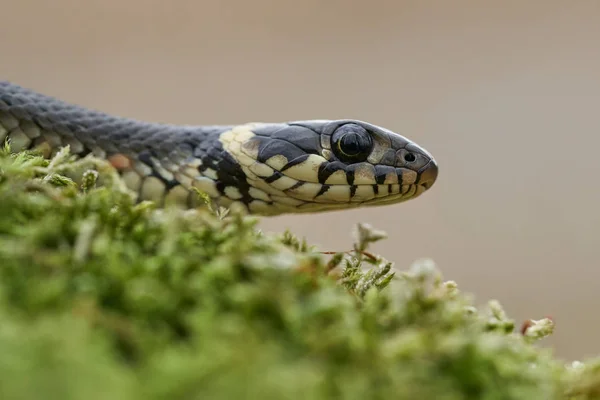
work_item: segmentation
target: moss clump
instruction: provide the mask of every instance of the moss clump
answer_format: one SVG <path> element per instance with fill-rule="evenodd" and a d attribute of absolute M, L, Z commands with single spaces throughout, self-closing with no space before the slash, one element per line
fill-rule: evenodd
<path fill-rule="evenodd" d="M 478 310 L 452 281 L 443 281 L 438 270 L 428 261 L 421 261 L 405 272 L 394 275 L 391 262 L 367 252 L 369 244 L 386 236 L 365 225 L 358 225 L 354 249 L 346 254 L 323 255 L 290 234 L 265 235 L 256 228 L 257 220 L 206 207 L 205 211 L 156 210 L 151 203 L 136 204 L 112 169 L 98 159 L 72 160 L 66 149 L 50 161 L 28 153 L 11 154 L 6 148 L 0 155 L 0 397 L 8 399 L 257 399 L 466 399 L 588 399 L 599 388 L 600 374 L 592 362 L 584 367 L 568 368 L 531 343 L 551 332 L 553 324 L 549 320 L 534 321 L 523 335 L 514 331 L 514 324 L 495 301 Z"/>

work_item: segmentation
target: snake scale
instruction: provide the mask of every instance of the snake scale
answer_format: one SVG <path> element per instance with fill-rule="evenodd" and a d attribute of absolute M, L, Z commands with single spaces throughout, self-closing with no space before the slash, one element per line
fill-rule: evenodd
<path fill-rule="evenodd" d="M 151 200 L 162 206 L 174 204 L 193 209 L 199 204 L 195 188 L 210 196 L 217 205 L 253 214 L 268 215 L 339 210 L 364 206 L 389 205 L 417 197 L 434 185 L 438 174 L 437 162 L 425 149 L 405 137 L 384 128 L 358 120 L 312 120 L 281 123 L 252 123 L 228 126 L 188 126 L 145 122 L 111 115 L 65 102 L 6 81 L 0 81 L 0 141 L 8 140 L 12 151 L 36 150 L 49 157 L 68 144 L 72 153 L 82 157 L 89 154 L 106 159 L 117 169 L 128 187 L 138 194 L 138 200 Z"/>

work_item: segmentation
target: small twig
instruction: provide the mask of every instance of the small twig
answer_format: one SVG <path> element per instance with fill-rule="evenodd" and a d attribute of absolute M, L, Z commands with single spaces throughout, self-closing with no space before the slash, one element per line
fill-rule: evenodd
<path fill-rule="evenodd" d="M 337 252 L 333 251 L 322 251 L 319 253 L 326 255 L 332 255 L 340 253 L 349 254 L 357 252 L 360 254 L 365 256 L 373 261 L 377 261 L 377 256 L 376 256 L 369 252 L 365 251 L 348 250 L 348 251 Z"/>

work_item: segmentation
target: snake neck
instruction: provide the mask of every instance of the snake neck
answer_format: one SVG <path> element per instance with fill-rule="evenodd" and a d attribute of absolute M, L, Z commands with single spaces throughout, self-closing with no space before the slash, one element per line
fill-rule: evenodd
<path fill-rule="evenodd" d="M 219 137 L 224 132 L 231 130 L 230 126 L 183 126 L 146 122 L 115 116 L 68 103 L 36 92 L 5 81 L 0 81 L 0 141 L 8 140 L 12 151 L 35 150 L 48 158 L 54 156 L 62 147 L 69 146 L 71 153 L 81 157 L 90 154 L 110 161 L 124 179 L 128 187 L 138 194 L 138 200 L 150 200 L 162 205 L 170 203 L 186 207 L 197 207 L 199 200 L 195 188 L 218 200 L 224 192 L 235 190 L 241 193 L 246 192 L 249 186 L 240 167 L 224 149 Z"/>

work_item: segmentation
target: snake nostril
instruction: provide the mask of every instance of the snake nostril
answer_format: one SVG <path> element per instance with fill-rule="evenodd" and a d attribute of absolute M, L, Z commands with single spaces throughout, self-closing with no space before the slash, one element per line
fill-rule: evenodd
<path fill-rule="evenodd" d="M 415 161 L 416 159 L 416 155 L 415 157 L 414 153 L 407 153 L 404 155 L 404 159 L 405 161 L 410 163 Z"/>

